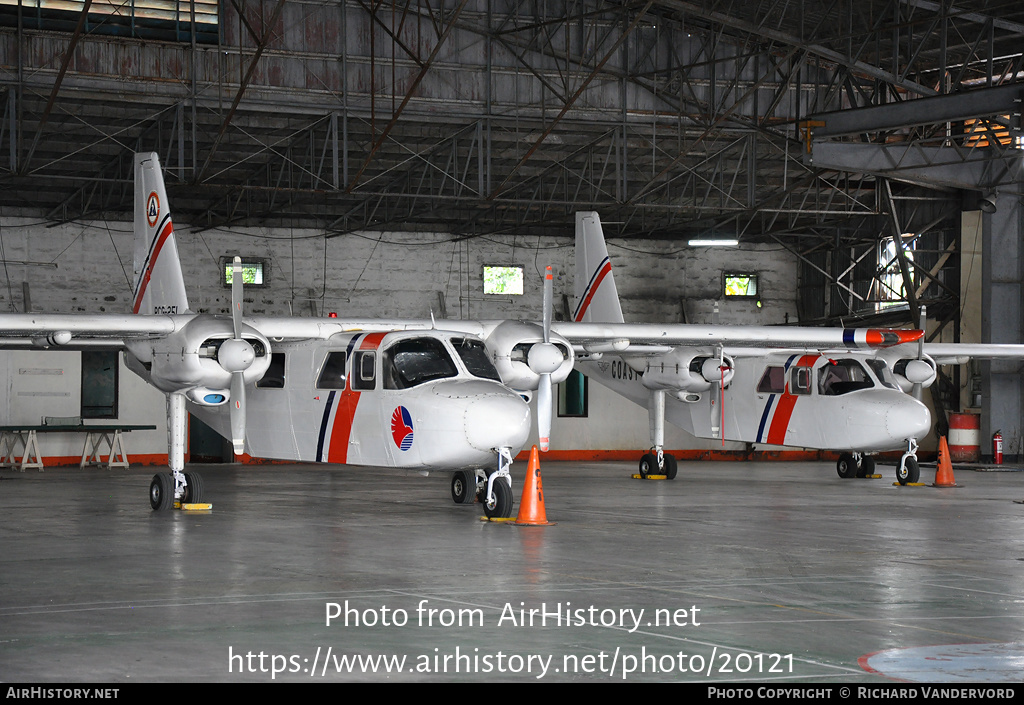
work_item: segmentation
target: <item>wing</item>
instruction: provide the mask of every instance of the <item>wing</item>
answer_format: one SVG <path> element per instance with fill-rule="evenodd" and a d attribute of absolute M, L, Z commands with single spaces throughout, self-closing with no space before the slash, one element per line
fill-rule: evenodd
<path fill-rule="evenodd" d="M 33 348 L 66 347 L 72 349 L 100 346 L 122 347 L 125 340 L 155 338 L 169 335 L 190 319 L 190 316 L 119 314 L 0 314 L 0 348 Z"/>
<path fill-rule="evenodd" d="M 920 330 L 822 328 L 778 326 L 702 325 L 678 324 L 671 325 L 612 323 L 573 323 L 553 323 L 553 330 L 571 342 L 583 352 L 611 352 L 638 354 L 666 352 L 672 348 L 686 346 L 767 349 L 789 348 L 804 350 L 844 349 L 876 349 L 914 342 L 923 335 Z"/>

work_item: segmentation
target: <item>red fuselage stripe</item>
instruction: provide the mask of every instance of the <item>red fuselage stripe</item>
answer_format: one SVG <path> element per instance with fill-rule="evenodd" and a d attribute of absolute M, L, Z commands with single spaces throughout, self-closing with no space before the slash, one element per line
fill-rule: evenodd
<path fill-rule="evenodd" d="M 361 392 L 352 390 L 350 380 L 339 397 L 330 436 L 330 443 L 327 455 L 327 462 L 336 463 L 346 463 L 349 444 L 354 418 L 358 405 Z M 359 345 L 359 350 L 376 350 L 385 334 L 384 332 L 367 334 Z"/>
<path fill-rule="evenodd" d="M 787 382 L 784 394 L 780 397 L 770 425 L 767 442 L 774 445 L 785 445 L 785 440 L 789 424 L 796 402 L 800 395 L 791 394 L 789 385 Z M 803 355 L 794 367 L 812 367 L 817 359 L 818 355 Z"/>

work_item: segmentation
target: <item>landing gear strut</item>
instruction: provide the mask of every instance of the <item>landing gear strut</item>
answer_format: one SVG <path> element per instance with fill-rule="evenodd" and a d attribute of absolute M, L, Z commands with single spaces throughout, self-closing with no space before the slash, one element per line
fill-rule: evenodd
<path fill-rule="evenodd" d="M 511 518 L 514 502 L 514 496 L 512 490 L 509 468 L 513 462 L 510 449 L 506 448 L 498 448 L 498 466 L 497 470 L 489 474 L 481 494 L 481 501 L 484 507 L 485 515 L 489 518 Z"/>
<path fill-rule="evenodd" d="M 677 461 L 673 455 L 664 453 L 665 390 L 652 390 L 649 417 L 649 422 L 652 445 L 652 451 L 643 455 L 639 464 L 639 473 L 644 480 L 650 475 L 664 474 L 669 480 L 675 479 L 677 472 Z"/>
<path fill-rule="evenodd" d="M 167 411 L 169 444 L 168 463 L 171 472 L 155 474 L 152 480 L 149 493 L 152 510 L 162 511 L 173 508 L 176 501 L 183 503 L 198 503 L 202 501 L 203 489 L 202 477 L 195 473 L 184 473 L 185 406 L 185 398 L 183 394 L 173 393 L 167 395 Z"/>
<path fill-rule="evenodd" d="M 900 463 L 897 469 L 896 478 L 900 485 L 916 483 L 919 481 L 919 466 L 917 458 L 918 442 L 913 438 L 907 439 L 908 449 L 901 458 Z"/>

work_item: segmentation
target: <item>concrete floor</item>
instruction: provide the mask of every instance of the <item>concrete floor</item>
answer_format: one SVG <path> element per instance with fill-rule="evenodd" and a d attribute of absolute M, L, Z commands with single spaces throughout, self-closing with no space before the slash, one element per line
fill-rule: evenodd
<path fill-rule="evenodd" d="M 147 492 L 154 468 L 107 472 L 49 469 L 43 473 L 0 472 L 0 680 L 11 682 L 289 681 L 368 680 L 518 680 L 760 682 L 1022 681 L 1024 671 L 1024 504 L 1024 472 L 958 472 L 956 489 L 893 486 L 891 467 L 880 480 L 840 480 L 829 464 L 685 462 L 676 481 L 632 480 L 633 463 L 551 463 L 542 466 L 546 511 L 555 526 L 526 527 L 480 522 L 481 507 L 452 504 L 447 474 L 419 475 L 308 465 L 201 466 L 212 513 L 151 512 Z M 572 622 L 522 623 L 519 609 L 572 610 Z M 345 667 L 344 657 L 405 657 L 400 673 L 384 672 L 394 661 Z M 352 611 L 326 625 L 326 614 L 334 604 Z M 525 463 L 513 466 L 518 499 Z"/>

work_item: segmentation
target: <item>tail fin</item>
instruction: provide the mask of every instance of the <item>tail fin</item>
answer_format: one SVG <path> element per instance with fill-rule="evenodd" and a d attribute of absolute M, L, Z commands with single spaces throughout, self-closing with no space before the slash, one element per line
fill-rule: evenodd
<path fill-rule="evenodd" d="M 576 212 L 576 262 L 575 291 L 578 303 L 573 320 L 579 322 L 623 323 L 621 309 L 599 217 L 596 212 Z"/>
<path fill-rule="evenodd" d="M 160 314 L 183 313 L 188 310 L 188 302 L 160 163 L 157 153 L 140 153 L 135 155 L 135 213 L 134 228 L 135 236 L 133 313 Z"/>

